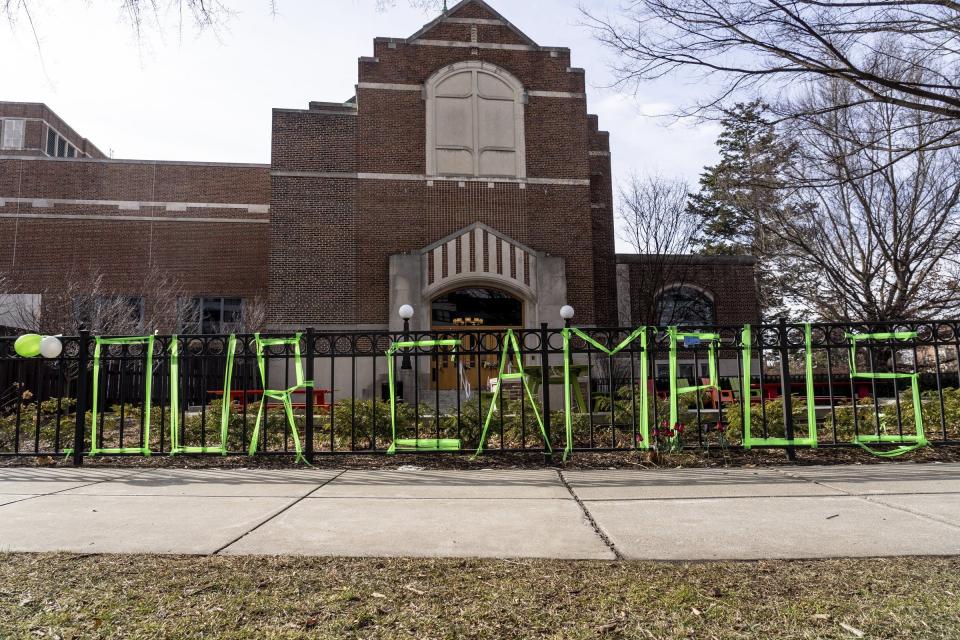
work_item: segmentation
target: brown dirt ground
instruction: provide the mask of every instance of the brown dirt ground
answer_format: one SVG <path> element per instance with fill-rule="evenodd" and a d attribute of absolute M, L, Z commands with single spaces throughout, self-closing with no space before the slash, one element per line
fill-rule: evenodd
<path fill-rule="evenodd" d="M 786 451 L 779 449 L 745 451 L 741 449 L 692 451 L 670 454 L 659 454 L 648 452 L 577 452 L 565 463 L 560 463 L 560 455 L 555 455 L 553 463 L 567 469 L 675 468 L 703 468 L 857 464 L 906 464 L 930 462 L 960 462 L 960 447 L 926 447 L 895 459 L 879 458 L 857 448 L 797 449 L 795 463 L 787 459 Z M 512 453 L 489 453 L 474 460 L 467 455 L 435 454 L 400 454 L 395 456 L 354 454 L 342 455 L 316 455 L 314 465 L 318 468 L 353 469 L 389 469 L 404 466 L 414 466 L 429 469 L 490 469 L 541 468 L 548 464 L 541 452 L 520 454 Z M 237 456 L 158 456 L 148 458 L 133 456 L 108 456 L 84 459 L 84 464 L 93 467 L 187 468 L 289 468 L 294 466 L 293 456 L 269 456 L 259 457 Z M 23 456 L 0 458 L 0 466 L 71 466 L 72 462 L 63 458 Z"/>

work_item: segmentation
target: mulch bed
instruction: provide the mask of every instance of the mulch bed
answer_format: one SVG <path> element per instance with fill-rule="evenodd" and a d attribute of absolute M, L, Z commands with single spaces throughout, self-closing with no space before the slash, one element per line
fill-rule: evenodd
<path fill-rule="evenodd" d="M 552 464 L 567 469 L 623 469 L 757 467 L 802 465 L 877 464 L 903 464 L 937 462 L 960 462 L 960 447 L 927 447 L 894 459 L 878 458 L 858 448 L 797 449 L 796 462 L 788 460 L 786 452 L 780 449 L 744 451 L 740 449 L 696 451 L 660 455 L 649 452 L 575 453 L 566 463 L 561 463 L 559 453 Z M 499 469 L 542 468 L 550 466 L 541 452 L 524 454 L 508 453 L 489 453 L 474 460 L 467 455 L 436 454 L 362 455 L 316 455 L 313 467 L 321 468 L 352 469 L 390 469 L 413 466 L 426 469 Z M 255 468 L 274 469 L 295 467 L 293 456 L 175 456 L 158 455 L 150 458 L 135 456 L 108 456 L 84 459 L 84 465 L 89 467 L 186 468 Z M 62 458 L 25 456 L 0 458 L 0 467 L 19 466 L 72 466 L 72 461 Z"/>

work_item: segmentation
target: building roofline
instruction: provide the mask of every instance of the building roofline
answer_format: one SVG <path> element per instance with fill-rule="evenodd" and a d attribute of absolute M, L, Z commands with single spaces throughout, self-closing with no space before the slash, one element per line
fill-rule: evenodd
<path fill-rule="evenodd" d="M 287 113 L 302 114 L 325 115 L 334 115 L 354 117 L 358 115 L 358 110 L 354 103 L 321 103 L 314 101 L 310 103 L 311 107 L 307 109 L 287 108 L 276 107 L 272 109 L 272 113 Z M 334 106 L 327 108 L 319 108 L 320 104 L 329 104 Z"/>
<path fill-rule="evenodd" d="M 246 168 L 258 168 L 271 169 L 271 164 L 189 161 L 153 160 L 102 158 L 58 158 L 42 156 L 26 156 L 0 155 L 0 160 L 38 161 L 53 162 L 69 162 L 92 163 L 162 165 L 221 167 Z"/>
<path fill-rule="evenodd" d="M 462 0 L 455 5 L 444 12 L 439 16 L 425 25 L 419 30 L 408 38 L 406 42 L 412 42 L 418 39 L 423 35 L 436 26 L 450 19 L 454 13 L 467 4 L 474 3 L 479 5 L 496 16 L 499 21 L 524 41 L 528 45 L 532 47 L 540 46 L 531 38 L 508 20 L 498 11 L 483 0 Z"/>
<path fill-rule="evenodd" d="M 0 100 L 0 106 L 6 105 L 29 106 L 40 107 L 48 109 L 56 115 L 50 107 L 44 103 L 40 102 L 26 101 L 12 101 Z"/>

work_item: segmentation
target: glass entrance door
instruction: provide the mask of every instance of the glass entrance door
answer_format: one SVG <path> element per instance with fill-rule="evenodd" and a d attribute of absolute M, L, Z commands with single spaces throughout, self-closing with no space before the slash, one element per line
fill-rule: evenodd
<path fill-rule="evenodd" d="M 502 331 L 509 329 L 519 329 L 523 327 L 523 301 L 497 288 L 471 287 L 456 290 L 436 298 L 432 304 L 432 330 L 437 331 L 449 331 L 467 329 L 476 329 Z M 442 390 L 453 390 L 463 386 L 463 378 L 467 379 L 471 387 L 476 388 L 479 381 L 482 391 L 488 387 L 490 379 L 497 376 L 500 366 L 498 353 L 491 353 L 478 357 L 469 357 L 458 360 L 448 357 L 438 357 L 432 366 L 433 381 Z M 482 336 L 484 350 L 496 351 L 498 340 L 493 335 Z M 465 341 L 464 347 L 469 348 L 473 346 Z"/>

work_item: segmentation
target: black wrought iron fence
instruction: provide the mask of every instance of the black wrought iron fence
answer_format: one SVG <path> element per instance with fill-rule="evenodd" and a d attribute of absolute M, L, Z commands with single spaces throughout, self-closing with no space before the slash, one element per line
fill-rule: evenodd
<path fill-rule="evenodd" d="M 312 331 L 280 336 L 159 336 L 115 341 L 85 334 L 62 338 L 63 351 L 57 359 L 21 358 L 14 351 L 14 337 L 0 337 L 0 455 L 70 455 L 79 464 L 86 455 L 238 454 L 313 456 L 350 453 L 483 452 L 529 452 L 560 456 L 562 452 L 731 447 L 800 449 L 805 447 L 862 446 L 880 455 L 896 454 L 924 445 L 960 444 L 960 321 L 883 324 L 781 324 L 737 326 L 582 329 L 546 327 L 511 332 L 472 330 L 409 333 Z"/>

